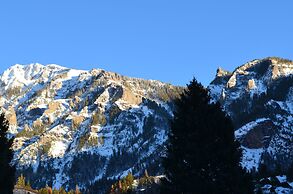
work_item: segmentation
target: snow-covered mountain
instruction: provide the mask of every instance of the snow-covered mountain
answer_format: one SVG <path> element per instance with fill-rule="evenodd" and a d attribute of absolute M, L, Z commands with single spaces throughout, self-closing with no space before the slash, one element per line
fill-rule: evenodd
<path fill-rule="evenodd" d="M 231 117 L 236 128 L 235 136 L 241 142 L 243 149 L 243 158 L 242 165 L 251 170 L 257 170 L 260 164 L 264 164 L 269 170 L 273 171 L 279 169 L 286 171 L 293 161 L 293 68 L 293 62 L 289 60 L 273 57 L 260 60 L 254 60 L 236 68 L 232 73 L 219 68 L 216 77 L 211 83 L 209 87 L 213 100 L 221 102 L 224 108 Z"/>
<path fill-rule="evenodd" d="M 57 188 L 61 186 L 72 189 L 77 185 L 81 188 L 86 188 L 91 184 L 105 177 L 114 178 L 125 175 L 131 170 L 135 175 L 141 175 L 146 168 L 151 174 L 158 174 L 162 172 L 160 165 L 160 156 L 167 137 L 168 121 L 172 116 L 172 100 L 182 92 L 182 88 L 173 86 L 158 81 L 146 80 L 125 77 L 117 74 L 98 69 L 94 69 L 90 71 L 83 71 L 70 69 L 56 65 L 29 64 L 31 65 L 15 65 L 4 72 L 0 77 L 0 105 L 6 113 L 11 125 L 10 132 L 16 136 L 14 147 L 15 154 L 14 161 L 17 165 L 18 174 L 22 173 L 29 179 L 32 186 L 36 188 L 48 185 Z"/>
<path fill-rule="evenodd" d="M 74 189 L 76 185 L 84 189 L 99 181 L 103 184 L 104 178 L 117 178 L 125 175 L 131 170 L 135 176 L 140 176 L 147 169 L 151 175 L 160 175 L 162 171 L 160 157 L 163 152 L 173 108 L 173 101 L 185 89 L 157 81 L 131 78 L 98 69 L 87 71 L 76 70 L 54 65 L 29 64 L 12 66 L 0 76 L 0 106 L 6 113 L 10 123 L 10 132 L 16 136 L 14 146 L 15 153 L 14 161 L 17 165 L 18 174 L 23 173 L 35 188 L 49 186 L 58 187 L 62 186 L 68 189 Z M 242 165 L 251 170 L 257 170 L 260 164 L 264 164 L 272 171 L 279 168 L 286 170 L 293 160 L 293 61 L 277 58 L 268 58 L 260 60 L 254 60 L 236 68 L 232 73 L 219 68 L 216 77 L 209 86 L 210 91 L 213 101 L 220 101 L 227 112 L 231 117 L 236 128 L 235 135 L 242 145 L 244 154 Z"/>

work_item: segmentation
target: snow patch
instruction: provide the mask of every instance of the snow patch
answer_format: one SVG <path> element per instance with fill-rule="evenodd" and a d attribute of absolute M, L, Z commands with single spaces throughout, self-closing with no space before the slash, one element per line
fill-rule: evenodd
<path fill-rule="evenodd" d="M 239 139 L 248 133 L 251 129 L 255 127 L 260 123 L 267 120 L 271 120 L 267 118 L 261 118 L 259 119 L 258 119 L 249 123 L 248 123 L 237 130 L 236 130 L 234 134 L 235 134 L 235 138 L 238 139 Z"/>
<path fill-rule="evenodd" d="M 250 171 L 254 169 L 257 170 L 259 166 L 261 158 L 261 156 L 264 150 L 262 148 L 258 149 L 250 149 L 242 146 L 243 151 L 243 155 L 241 163 L 242 167 L 248 169 L 246 170 Z"/>
<path fill-rule="evenodd" d="M 49 153 L 51 156 L 55 158 L 56 157 L 62 157 L 64 155 L 67 148 L 67 144 L 63 141 L 56 141 L 58 142 L 53 142 L 50 149 Z"/>

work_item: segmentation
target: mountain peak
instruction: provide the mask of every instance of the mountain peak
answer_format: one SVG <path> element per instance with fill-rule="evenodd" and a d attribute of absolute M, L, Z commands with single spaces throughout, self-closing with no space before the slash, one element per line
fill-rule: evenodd
<path fill-rule="evenodd" d="M 293 61 L 291 60 L 286 59 L 278 57 L 266 57 L 268 58 L 260 59 L 256 59 L 246 63 L 240 66 L 234 70 L 232 76 L 235 74 L 248 74 L 249 72 L 253 72 L 258 75 L 262 76 L 266 73 L 271 75 L 270 76 L 274 79 L 281 76 L 286 76 L 293 73 Z"/>
<path fill-rule="evenodd" d="M 285 77 L 291 75 L 293 72 L 293 62 L 289 60 L 276 57 L 266 57 L 268 58 L 253 60 L 242 65 L 237 68 L 232 72 L 234 73 L 229 74 L 229 78 L 226 84 L 227 88 L 232 88 L 236 86 L 238 82 L 241 86 L 243 81 L 247 79 L 247 81 L 252 79 L 259 80 L 259 83 L 264 82 L 262 81 L 266 80 L 266 83 L 270 83 L 268 81 L 272 79 L 277 79 L 281 77 Z M 221 71 L 218 71 L 217 74 L 216 79 L 219 77 L 218 72 L 222 75 Z"/>
<path fill-rule="evenodd" d="M 29 176 L 30 172 L 43 175 L 34 177 L 35 186 L 38 187 L 42 184 L 43 176 L 52 183 L 54 187 L 65 186 L 72 189 L 76 184 L 69 180 L 76 180 L 82 188 L 88 187 L 91 182 L 99 180 L 102 176 L 117 177 L 122 175 L 130 170 L 138 175 L 146 169 L 140 169 L 140 165 L 147 166 L 151 165 L 158 166 L 160 155 L 167 137 L 168 121 L 172 115 L 172 100 L 178 97 L 184 89 L 157 81 L 131 78 L 101 69 L 93 69 L 89 71 L 76 70 L 53 64 L 45 65 L 35 63 L 26 65 L 16 64 L 5 71 L 0 77 L 0 104 L 9 119 L 11 126 L 10 132 L 16 136 L 14 160 L 17 164 L 17 171 Z M 85 169 L 81 170 L 82 176 L 75 179 L 76 175 L 74 171 L 77 166 L 85 162 L 90 163 L 92 174 Z M 124 162 L 127 166 L 112 167 L 116 160 L 128 160 L 128 158 L 137 158 L 131 163 Z M 48 175 L 40 173 L 44 169 L 48 170 Z M 127 158 L 119 158 L 122 151 Z M 145 145 L 148 149 L 139 149 Z"/>
<path fill-rule="evenodd" d="M 216 77 L 223 77 L 231 74 L 231 72 L 225 70 L 220 67 L 217 68 Z"/>
<path fill-rule="evenodd" d="M 37 63 L 32 63 L 30 64 L 24 65 L 18 64 L 14 65 L 5 71 L 3 73 L 0 77 L 1 86 L 5 86 L 5 89 L 18 87 L 27 86 L 33 83 L 40 78 L 41 79 L 46 79 L 55 72 L 59 72 L 69 69 L 55 64 L 44 65 Z"/>
<path fill-rule="evenodd" d="M 239 98 L 239 96 L 246 95 L 252 96 L 255 95 L 259 95 L 263 93 L 267 93 L 268 88 L 272 87 L 276 81 L 284 78 L 288 79 L 293 73 L 293 62 L 290 60 L 277 57 L 269 57 L 262 59 L 256 59 L 246 63 L 236 68 L 233 72 L 229 74 L 225 71 L 220 68 L 217 70 L 217 74 L 215 78 L 211 83 L 209 87 L 214 100 L 219 100 L 224 98 L 230 98 L 231 100 L 235 100 Z"/>

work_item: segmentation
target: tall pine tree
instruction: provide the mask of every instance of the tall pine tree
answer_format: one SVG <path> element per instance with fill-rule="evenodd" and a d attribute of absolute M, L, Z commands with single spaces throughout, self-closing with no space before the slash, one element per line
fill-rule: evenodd
<path fill-rule="evenodd" d="M 15 168 L 10 164 L 13 157 L 13 153 L 12 148 L 13 139 L 8 139 L 7 136 L 7 132 L 9 128 L 9 125 L 7 120 L 6 119 L 4 113 L 0 114 L 0 193 L 3 194 L 12 194 L 13 192 L 14 185 L 15 179 Z"/>
<path fill-rule="evenodd" d="M 227 194 L 249 194 L 253 192 L 250 176 L 241 168 L 240 164 L 241 152 L 239 143 L 234 138 L 234 129 L 231 121 L 222 110 L 219 103 L 210 103 L 210 97 L 207 90 L 199 83 L 194 78 L 187 87 L 180 99 L 176 100 L 176 110 L 174 113 L 174 117 L 171 123 L 171 130 L 169 134 L 169 142 L 167 146 L 167 153 L 163 161 L 164 166 L 167 179 L 162 184 L 162 193 L 204 194 Z"/>

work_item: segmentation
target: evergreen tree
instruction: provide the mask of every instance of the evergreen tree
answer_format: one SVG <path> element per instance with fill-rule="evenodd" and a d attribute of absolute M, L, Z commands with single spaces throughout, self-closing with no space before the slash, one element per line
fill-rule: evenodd
<path fill-rule="evenodd" d="M 66 190 L 65 192 L 64 188 L 60 187 L 59 192 L 59 194 L 66 194 Z"/>
<path fill-rule="evenodd" d="M 253 193 L 252 185 L 250 180 L 250 176 L 241 168 L 240 164 L 241 152 L 239 143 L 234 140 L 234 129 L 231 121 L 222 110 L 219 103 L 210 103 L 210 97 L 207 90 L 199 83 L 194 78 L 179 99 L 175 101 L 176 109 L 173 120 L 171 122 L 171 130 L 169 134 L 169 142 L 167 146 L 167 153 L 163 160 L 166 176 L 166 180 L 163 181 L 162 186 L 161 193 L 175 193 L 194 194 L 192 193 L 203 194 L 207 193 L 220 194 L 226 193 L 233 194 L 248 194 Z"/>
<path fill-rule="evenodd" d="M 12 149 L 13 139 L 8 139 L 7 136 L 7 132 L 9 128 L 9 126 L 8 122 L 5 117 L 4 113 L 1 113 L 0 116 L 0 193 L 3 194 L 12 194 L 13 192 L 14 184 L 15 180 L 15 167 L 11 165 L 11 161 L 13 157 L 13 153 Z"/>
<path fill-rule="evenodd" d="M 19 187 L 24 188 L 25 188 L 26 184 L 25 183 L 25 176 L 24 178 L 23 174 L 21 174 L 20 177 L 18 177 L 16 185 Z"/>
<path fill-rule="evenodd" d="M 17 179 L 16 186 L 23 187 L 25 186 L 25 178 L 22 173 Z"/>
<path fill-rule="evenodd" d="M 133 177 L 132 173 L 129 172 L 127 176 L 125 178 L 125 182 L 127 189 L 131 190 L 132 189 L 132 185 L 134 180 L 134 175 Z"/>
<path fill-rule="evenodd" d="M 110 192 L 108 193 L 112 194 L 116 194 L 131 193 L 133 188 L 132 189 L 132 185 L 134 181 L 134 176 L 129 172 L 127 176 L 123 178 L 111 186 Z"/>

